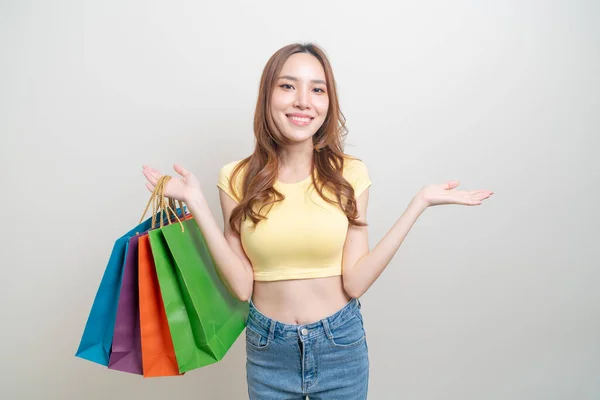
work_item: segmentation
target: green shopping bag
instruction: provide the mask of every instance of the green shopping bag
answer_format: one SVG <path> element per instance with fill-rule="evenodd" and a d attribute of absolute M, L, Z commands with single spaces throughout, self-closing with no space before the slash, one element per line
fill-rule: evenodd
<path fill-rule="evenodd" d="M 201 232 L 194 219 L 190 218 L 177 223 L 161 227 L 148 233 L 158 279 L 180 373 L 182 373 L 217 362 L 222 359 L 245 328 L 249 306 L 247 302 L 240 301 L 231 295 L 218 276 L 213 261 Z"/>

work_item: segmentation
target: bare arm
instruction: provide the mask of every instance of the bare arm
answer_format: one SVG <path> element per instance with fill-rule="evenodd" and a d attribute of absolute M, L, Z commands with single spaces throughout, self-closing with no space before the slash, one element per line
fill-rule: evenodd
<path fill-rule="evenodd" d="M 350 226 L 344 247 L 343 260 L 343 276 L 344 288 L 349 295 L 355 298 L 362 296 L 382 273 L 389 264 L 418 218 L 428 207 L 447 204 L 456 204 L 470 206 L 477 206 L 494 193 L 487 190 L 465 191 L 454 190 L 458 185 L 459 181 L 451 181 L 446 184 L 435 184 L 424 187 L 411 201 L 405 210 L 396 222 L 380 241 L 373 250 L 369 251 L 368 240 L 368 227 L 362 227 Z M 365 222 L 366 218 L 368 199 L 368 189 L 357 198 L 357 206 L 359 210 L 359 219 Z"/>
<path fill-rule="evenodd" d="M 221 231 L 204 198 L 201 194 L 192 197 L 186 203 L 204 237 L 212 257 L 217 267 L 221 279 L 231 293 L 241 301 L 248 301 L 251 295 L 253 287 L 253 271 L 250 263 L 243 250 L 239 237 L 231 231 L 229 224 L 229 217 L 236 204 L 230 197 L 219 189 L 224 221 L 224 232 Z"/>
<path fill-rule="evenodd" d="M 250 298 L 253 287 L 253 271 L 251 265 L 242 248 L 239 238 L 229 229 L 229 218 L 236 203 L 227 195 L 220 192 L 221 205 L 225 224 L 224 233 L 222 232 L 209 208 L 196 177 L 181 166 L 175 165 L 174 169 L 181 177 L 177 179 L 170 179 L 165 186 L 163 194 L 167 197 L 184 201 L 201 231 L 211 255 L 216 265 L 218 275 L 231 294 L 242 301 L 246 301 Z M 162 174 L 158 171 L 144 165 L 143 172 L 148 181 L 146 186 L 152 193 L 159 178 Z"/>
<path fill-rule="evenodd" d="M 344 248 L 343 263 L 343 276 L 344 288 L 349 295 L 355 298 L 361 297 L 377 279 L 385 269 L 396 253 L 407 235 L 420 215 L 424 212 L 427 207 L 424 203 L 415 198 L 393 226 L 380 241 L 373 250 L 369 251 L 368 242 L 368 227 L 350 226 Z M 368 188 L 357 200 L 360 221 L 366 221 L 366 216 L 368 200 Z"/>

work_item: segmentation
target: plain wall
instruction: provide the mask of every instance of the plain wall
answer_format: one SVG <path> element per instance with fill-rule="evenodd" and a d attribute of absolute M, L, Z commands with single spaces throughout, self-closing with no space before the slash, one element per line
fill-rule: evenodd
<path fill-rule="evenodd" d="M 533 400 L 600 398 L 600 271 L 598 267 L 599 132 L 600 8 L 594 1 L 542 2 L 520 1 L 389 2 L 307 1 L 294 3 L 275 1 L 0 1 L 0 116 L 2 184 L 1 376 L 0 399 L 246 399 L 244 335 L 221 362 L 176 378 L 149 379 L 110 370 L 74 356 L 114 241 L 138 222 L 148 197 L 140 167 L 146 163 L 173 175 L 172 163 L 180 163 L 198 175 L 215 217 L 222 224 L 216 185 L 219 167 L 253 151 L 252 119 L 261 71 L 272 52 L 293 41 L 313 41 L 325 48 L 334 67 L 343 111 L 350 127 L 346 151 L 365 160 L 373 180 L 368 217 L 371 249 L 378 243 L 422 186 L 458 178 L 462 189 L 490 189 L 496 193 L 480 207 L 444 206 L 428 209 L 417 222 L 390 265 L 362 299 L 371 362 L 370 399 Z"/>

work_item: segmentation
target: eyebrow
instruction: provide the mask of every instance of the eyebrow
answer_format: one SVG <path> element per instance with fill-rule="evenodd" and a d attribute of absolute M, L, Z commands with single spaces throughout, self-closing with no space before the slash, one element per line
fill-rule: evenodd
<path fill-rule="evenodd" d="M 277 79 L 285 79 L 293 81 L 298 81 L 298 78 L 288 75 L 285 75 L 281 76 Z M 325 84 L 327 83 L 323 80 L 322 80 L 316 79 L 318 80 L 311 80 L 312 83 L 321 84 Z"/>

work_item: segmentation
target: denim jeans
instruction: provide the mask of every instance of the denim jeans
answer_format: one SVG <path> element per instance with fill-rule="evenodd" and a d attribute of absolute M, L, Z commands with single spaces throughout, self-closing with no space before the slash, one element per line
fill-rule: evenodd
<path fill-rule="evenodd" d="M 250 400 L 300 400 L 309 396 L 310 400 L 363 400 L 367 398 L 369 371 L 368 350 L 359 299 L 353 299 L 341 309 L 332 315 L 314 323 L 299 325 L 292 325 L 273 320 L 259 312 L 251 301 L 246 330 L 246 372 L 249 396 Z"/>

